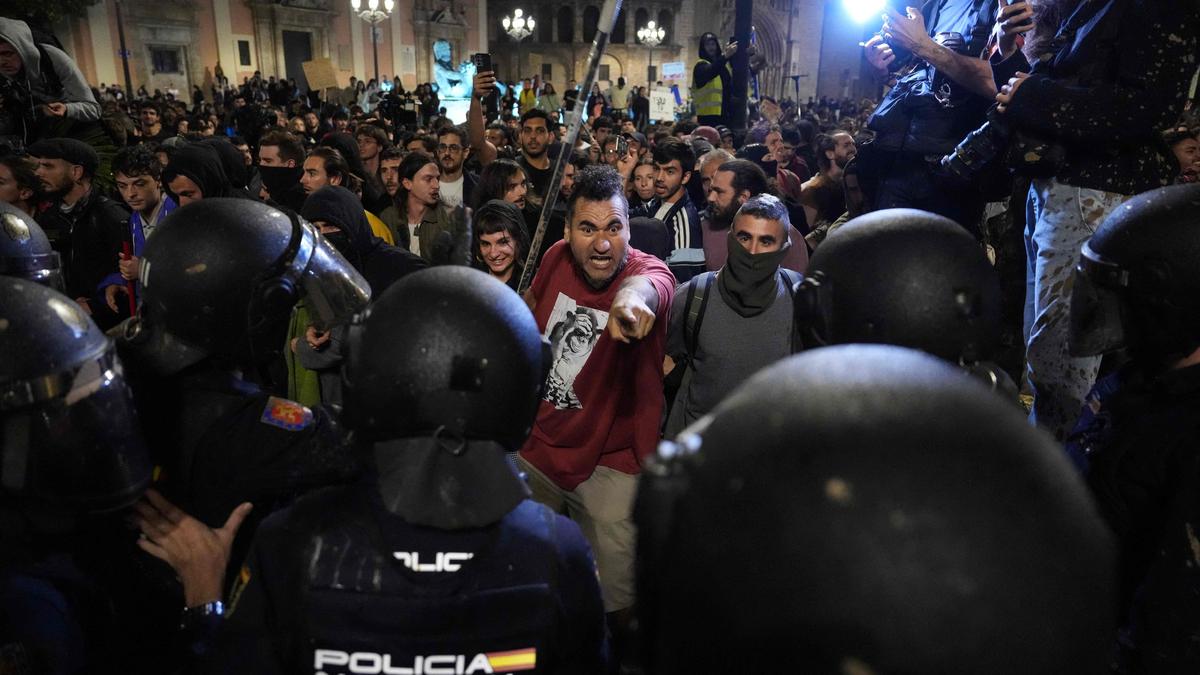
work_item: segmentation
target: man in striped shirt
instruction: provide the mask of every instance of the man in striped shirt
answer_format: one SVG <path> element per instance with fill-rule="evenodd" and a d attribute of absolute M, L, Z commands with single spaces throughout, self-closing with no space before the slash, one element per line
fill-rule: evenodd
<path fill-rule="evenodd" d="M 655 178 L 655 199 L 644 206 L 636 215 L 653 217 L 665 223 L 672 233 L 675 248 L 702 248 L 702 236 L 698 211 L 690 199 L 685 186 L 691 178 L 696 165 L 696 156 L 689 144 L 673 137 L 658 143 L 653 150 L 652 156 L 656 167 Z"/>

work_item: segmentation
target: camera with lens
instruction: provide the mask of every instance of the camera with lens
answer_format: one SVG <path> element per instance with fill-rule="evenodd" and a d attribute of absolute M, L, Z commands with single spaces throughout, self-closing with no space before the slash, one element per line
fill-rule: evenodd
<path fill-rule="evenodd" d="M 984 124 L 970 133 L 948 154 L 941 159 L 940 165 L 945 172 L 964 181 L 972 181 L 991 167 L 997 161 L 1023 175 L 1034 178 L 1051 177 L 1057 173 L 1065 160 L 1065 149 L 1060 145 L 1044 141 L 1012 129 L 994 104 L 989 110 Z"/>

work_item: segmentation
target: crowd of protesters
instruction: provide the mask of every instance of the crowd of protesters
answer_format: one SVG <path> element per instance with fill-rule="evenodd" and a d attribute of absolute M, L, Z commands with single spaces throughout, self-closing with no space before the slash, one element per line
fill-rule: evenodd
<path fill-rule="evenodd" d="M 954 20 L 986 22 L 983 32 L 957 26 L 959 47 L 936 24 L 954 13 L 891 12 L 880 35 L 865 44 L 865 59 L 878 73 L 883 99 L 761 97 L 751 102 L 746 130 L 729 127 L 729 63 L 738 45 L 701 37 L 706 93 L 696 87 L 691 116 L 653 121 L 644 87 L 618 82 L 587 92 L 534 78 L 500 87 L 494 72 L 477 73 L 467 121 L 454 124 L 429 83 L 407 93 L 399 79 L 358 80 L 341 90 L 303 91 L 294 80 L 259 74 L 233 84 L 217 69 L 208 90 L 124 92 L 117 84 L 90 85 L 52 38 L 13 18 L 0 20 L 0 199 L 36 221 L 63 260 L 67 294 L 105 331 L 137 315 L 146 271 L 139 265 L 147 243 L 176 210 L 208 198 L 259 201 L 312 222 L 378 293 L 414 270 L 443 265 L 474 266 L 523 295 L 555 353 L 532 434 L 516 457 L 535 497 L 579 521 L 598 564 L 600 591 L 615 649 L 628 653 L 635 607 L 633 502 L 642 459 L 707 414 L 754 372 L 795 351 L 789 299 L 821 248 L 858 217 L 893 207 L 943 214 L 971 236 L 1001 284 L 1004 311 L 995 361 L 1018 388 L 1031 420 L 1063 444 L 1078 443 L 1077 422 L 1098 380 L 1121 364 L 1068 357 L 1065 336 L 1069 278 L 1083 243 L 1104 219 L 1139 192 L 1200 181 L 1200 119 L 1188 86 L 1196 71 L 1198 10 L 1158 8 L 1151 29 L 1170 33 L 1152 48 L 1122 41 L 1120 56 L 1050 44 L 1061 23 L 1080 35 L 1111 19 L 1102 12 L 1075 19 L 1080 2 L 1016 3 Z M 296 307 L 280 357 L 263 385 L 302 406 L 342 408 L 342 328 L 318 325 L 303 304 Z M 1065 157 L 1046 174 L 999 171 L 966 175 L 985 122 L 1000 127 L 1030 155 Z M 583 104 L 587 121 L 573 147 L 563 149 L 566 116 Z M 1065 56 L 1047 68 L 1054 48 L 1080 59 L 1112 59 L 1111 68 L 1088 69 Z M 970 45 L 977 36 L 988 45 L 980 59 Z M 923 95 L 943 105 L 937 112 L 920 106 Z M 699 297 L 705 332 L 693 323 Z M 561 156 L 561 185 L 551 183 Z"/>

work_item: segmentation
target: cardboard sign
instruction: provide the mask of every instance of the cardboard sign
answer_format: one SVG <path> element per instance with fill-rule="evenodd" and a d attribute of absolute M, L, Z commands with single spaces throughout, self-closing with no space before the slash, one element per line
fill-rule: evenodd
<path fill-rule="evenodd" d="M 674 119 L 675 106 L 676 106 L 674 93 L 670 89 L 664 88 L 655 88 L 651 90 L 649 97 L 650 105 L 649 115 L 650 119 L 660 121 Z"/>
<path fill-rule="evenodd" d="M 685 67 L 683 62 L 668 62 L 661 65 L 661 79 L 665 81 L 685 79 Z"/>
<path fill-rule="evenodd" d="M 304 62 L 301 64 L 310 89 L 323 90 L 327 88 L 338 88 L 338 84 L 335 70 L 332 62 L 328 57 Z"/>

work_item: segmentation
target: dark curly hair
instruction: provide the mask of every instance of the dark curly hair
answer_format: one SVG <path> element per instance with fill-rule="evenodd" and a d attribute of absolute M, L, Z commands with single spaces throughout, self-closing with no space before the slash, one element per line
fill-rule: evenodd
<path fill-rule="evenodd" d="M 568 204 L 567 223 L 571 222 L 576 204 L 581 200 L 591 202 L 607 201 L 616 195 L 621 199 L 627 214 L 628 210 L 628 202 L 621 177 L 613 167 L 605 164 L 597 164 L 586 167 L 576 174 L 574 187 Z"/>
<path fill-rule="evenodd" d="M 131 177 L 146 175 L 156 180 L 160 179 L 163 167 L 154 151 L 150 146 L 144 144 L 124 148 L 117 153 L 113 160 L 111 169 L 114 176 L 118 173 Z"/>

